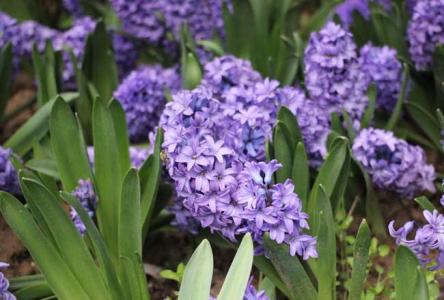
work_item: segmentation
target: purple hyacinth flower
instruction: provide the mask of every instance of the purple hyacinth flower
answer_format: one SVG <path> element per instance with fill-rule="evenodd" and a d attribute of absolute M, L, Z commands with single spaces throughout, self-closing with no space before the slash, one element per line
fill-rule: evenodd
<path fill-rule="evenodd" d="M 429 70 L 432 66 L 433 54 L 437 46 L 444 44 L 444 0 L 419 0 L 414 7 L 412 16 L 408 25 L 407 36 L 409 44 L 409 51 L 412 59 L 415 64 L 417 70 Z"/>
<path fill-rule="evenodd" d="M 97 199 L 92 182 L 89 180 L 79 180 L 78 186 L 76 188 L 71 194 L 76 197 L 91 219 L 94 217 L 97 204 Z M 86 233 L 86 228 L 77 211 L 73 208 L 71 208 L 70 213 L 71 218 L 75 226 L 80 234 L 83 235 Z"/>
<path fill-rule="evenodd" d="M 10 158 L 13 153 L 11 149 L 6 149 L 0 146 L 0 190 L 8 192 L 15 195 L 19 195 L 20 193 L 19 183 L 17 171 L 11 162 Z"/>
<path fill-rule="evenodd" d="M 397 54 L 396 50 L 386 46 L 382 47 L 376 47 L 370 44 L 366 44 L 360 51 L 360 55 L 359 62 L 368 82 L 368 85 L 375 84 L 377 89 L 377 96 L 376 101 L 378 106 L 389 112 L 393 111 L 400 93 L 402 81 L 402 66 L 400 62 L 397 58 Z"/>
<path fill-rule="evenodd" d="M 8 280 L 2 272 L 0 272 L 0 299 L 5 300 L 16 300 L 16 298 L 12 293 L 8 291 L 9 287 L 9 282 Z M 9 267 L 9 264 L 1 262 L 0 263 L 0 270 Z"/>
<path fill-rule="evenodd" d="M 433 192 L 435 191 L 434 183 L 435 175 L 435 171 L 433 166 L 427 164 L 424 151 L 418 146 L 409 145 L 406 141 L 397 138 L 390 132 L 379 129 L 368 128 L 361 131 L 354 141 L 352 149 L 354 156 L 362 165 L 370 175 L 374 184 L 379 188 L 395 192 L 401 196 L 411 198 L 418 192 L 427 190 Z"/>
<path fill-rule="evenodd" d="M 114 97 L 121 103 L 126 115 L 128 129 L 131 141 L 136 142 L 142 142 L 148 139 L 149 134 L 158 124 L 160 116 L 166 103 L 166 98 L 165 93 L 170 92 L 174 92 L 180 88 L 180 79 L 177 70 L 174 68 L 165 69 L 158 65 L 146 66 L 130 73 L 122 82 L 114 93 Z"/>
<path fill-rule="evenodd" d="M 79 0 L 63 0 L 63 5 L 66 10 L 72 15 L 76 17 L 79 17 L 83 15 L 83 13 L 84 13 Z"/>
<path fill-rule="evenodd" d="M 355 129 L 359 129 L 361 118 L 368 103 L 368 99 L 365 92 L 367 88 L 364 74 L 360 68 L 356 51 L 356 46 L 353 41 L 351 33 L 330 21 L 321 31 L 312 33 L 305 51 L 304 61 L 305 63 L 305 82 L 310 98 L 318 104 L 320 108 L 330 114 L 334 112 L 340 114 L 347 112 L 353 122 Z"/>

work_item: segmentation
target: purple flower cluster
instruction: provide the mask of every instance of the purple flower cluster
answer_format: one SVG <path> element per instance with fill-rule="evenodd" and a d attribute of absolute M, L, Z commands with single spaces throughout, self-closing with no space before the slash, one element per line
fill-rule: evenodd
<path fill-rule="evenodd" d="M 112 33 L 112 41 L 115 59 L 118 68 L 119 76 L 121 79 L 127 76 L 130 72 L 136 68 L 138 57 L 139 59 L 139 41 L 128 37 L 118 33 Z"/>
<path fill-rule="evenodd" d="M 130 73 L 122 82 L 114 93 L 114 97 L 121 103 L 125 112 L 131 141 L 136 142 L 141 142 L 148 139 L 148 134 L 158 125 L 159 119 L 166 103 L 165 93 L 177 91 L 180 87 L 180 78 L 176 68 L 171 68 L 165 69 L 158 65 L 146 66 Z"/>
<path fill-rule="evenodd" d="M 368 84 L 366 85 L 375 84 L 377 91 L 377 106 L 389 112 L 393 111 L 400 93 L 402 82 L 402 66 L 398 59 L 396 50 L 387 46 L 377 47 L 367 43 L 360 51 L 360 55 L 359 62 L 368 82 Z"/>
<path fill-rule="evenodd" d="M 84 209 L 88 213 L 89 217 L 93 218 L 95 214 L 95 210 L 97 205 L 97 200 L 96 195 L 94 191 L 94 186 L 90 180 L 79 180 L 78 185 L 72 193 L 79 201 Z M 70 213 L 71 218 L 74 224 L 78 231 L 81 235 L 85 234 L 86 228 L 78 213 L 74 208 L 71 208 Z"/>
<path fill-rule="evenodd" d="M 14 46 L 17 41 L 13 40 L 17 37 L 18 33 L 17 20 L 4 13 L 0 12 L 0 47 L 4 47 L 8 42 L 11 42 Z"/>
<path fill-rule="evenodd" d="M 368 0 L 346 0 L 336 7 L 336 12 L 342 24 L 345 28 L 349 28 L 353 21 L 353 14 L 356 12 L 360 14 L 367 22 L 370 18 L 370 14 L 371 14 Z M 390 10 L 392 5 L 391 0 L 371 0 L 369 1 L 374 2 L 382 6 L 386 11 Z"/>
<path fill-rule="evenodd" d="M 379 188 L 391 191 L 405 197 L 413 197 L 417 192 L 427 190 L 434 192 L 434 188 L 435 171 L 433 166 L 427 164 L 424 151 L 418 146 L 409 145 L 406 141 L 397 138 L 390 132 L 379 129 L 368 128 L 361 131 L 354 141 L 352 149 L 354 156 L 362 165 L 370 175 L 374 184 Z"/>
<path fill-rule="evenodd" d="M 316 240 L 302 233 L 307 226 L 307 215 L 302 212 L 299 199 L 293 191 L 294 187 L 291 181 L 273 185 L 271 181 L 273 173 L 281 166 L 275 160 L 269 163 L 259 162 L 265 158 L 264 147 L 266 139 L 271 137 L 271 130 L 276 117 L 278 101 L 278 85 L 276 81 L 264 80 L 249 82 L 251 70 L 244 64 L 232 58 L 226 58 L 216 62 L 227 66 L 219 68 L 205 67 L 216 72 L 205 75 L 204 84 L 192 91 L 181 91 L 173 96 L 173 101 L 167 104 L 161 119 L 161 125 L 165 132 L 163 147 L 166 158 L 167 169 L 175 184 L 178 200 L 189 215 L 181 215 L 181 220 L 188 221 L 190 215 L 203 227 L 207 227 L 222 234 L 231 240 L 235 240 L 237 235 L 251 231 L 255 240 L 260 243 L 264 232 L 269 232 L 271 237 L 279 243 L 289 243 L 292 255 L 297 254 L 306 258 L 316 256 Z M 246 82 L 232 81 L 228 78 L 243 78 Z M 242 67 L 236 71 L 236 67 L 229 68 L 233 62 Z M 246 72 L 246 74 L 236 74 L 236 72 Z"/>
<path fill-rule="evenodd" d="M 16 298 L 12 293 L 8 291 L 9 287 L 9 282 L 8 280 L 2 272 L 0 272 L 0 299 L 5 300 L 16 300 Z M 0 270 L 9 267 L 9 264 L 1 262 L 0 263 Z"/>
<path fill-rule="evenodd" d="M 222 6 L 225 0 L 171 0 L 167 1 L 141 0 L 130 1 L 126 0 L 112 0 L 113 7 L 122 22 L 124 30 L 134 36 L 146 40 L 152 44 L 165 46 L 168 53 L 177 54 L 181 28 L 185 23 L 189 28 L 190 32 L 195 40 L 212 39 L 214 32 L 223 37 L 223 29 Z"/>
<path fill-rule="evenodd" d="M 39 52 L 43 52 L 47 41 L 53 42 L 59 39 L 60 35 L 58 31 L 47 27 L 40 24 L 34 21 L 25 21 L 25 22 L 18 24 L 17 31 L 17 36 L 12 40 L 16 39 L 16 43 L 12 43 L 16 46 L 15 50 L 18 55 L 22 57 L 31 57 L 32 52 L 34 44 L 35 44 Z"/>
<path fill-rule="evenodd" d="M 419 0 L 414 7 L 413 14 L 409 22 L 407 34 L 408 38 L 410 55 L 415 64 L 417 70 L 429 70 L 432 66 L 433 54 L 437 45 L 444 45 L 444 0 Z"/>
<path fill-rule="evenodd" d="M 83 10 L 80 3 L 80 0 L 63 0 L 63 5 L 66 10 L 72 15 L 76 17 L 82 16 L 83 14 Z"/>
<path fill-rule="evenodd" d="M 368 99 L 365 92 L 367 88 L 364 74 L 361 70 L 359 64 L 355 45 L 352 38 L 352 34 L 330 21 L 321 31 L 312 34 L 306 47 L 304 60 L 305 64 L 305 83 L 311 99 L 317 103 L 325 112 L 330 114 L 334 112 L 341 114 L 346 111 L 352 120 L 355 128 L 359 128 L 359 124 L 368 102 Z"/>
<path fill-rule="evenodd" d="M 6 149 L 0 146 L 0 190 L 9 192 L 16 195 L 20 194 L 19 182 L 17 172 L 10 160 L 12 153 L 12 149 Z"/>
<path fill-rule="evenodd" d="M 440 214 L 436 209 L 432 212 L 425 210 L 424 209 L 423 214 L 427 222 L 428 223 L 418 228 L 417 229 L 413 238 L 411 239 L 408 238 L 409 234 L 413 232 L 415 223 L 413 220 L 406 223 L 401 227 L 397 229 L 394 228 L 394 221 L 391 221 L 389 225 L 389 232 L 392 237 L 395 238 L 397 244 L 406 246 L 412 250 L 418 258 L 423 266 L 427 266 L 434 261 L 435 265 L 430 269 L 435 270 L 440 269 L 444 267 L 444 215 Z"/>

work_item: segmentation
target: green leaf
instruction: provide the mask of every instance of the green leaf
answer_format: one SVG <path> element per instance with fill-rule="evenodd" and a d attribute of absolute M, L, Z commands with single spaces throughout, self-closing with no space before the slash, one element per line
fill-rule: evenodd
<path fill-rule="evenodd" d="M 97 24 L 94 32 L 88 37 L 86 45 L 85 52 L 82 64 L 82 69 L 86 79 L 94 85 L 103 101 L 108 102 L 111 98 L 118 84 L 117 68 L 112 49 L 112 44 L 103 22 L 104 21 L 97 22 Z"/>
<path fill-rule="evenodd" d="M 45 298 L 54 295 L 54 294 L 51 289 L 48 285 L 47 283 L 42 283 L 38 284 L 30 285 L 14 292 L 14 295 L 18 298 L 16 299 L 25 300 L 32 300 Z"/>
<path fill-rule="evenodd" d="M 86 230 L 86 234 L 91 242 L 104 278 L 107 280 L 107 285 L 113 295 L 113 299 L 122 299 L 123 295 L 117 276 L 116 269 L 112 263 L 110 255 L 105 243 L 100 233 L 90 217 L 82 205 L 76 197 L 66 192 L 60 192 L 61 196 L 69 205 L 73 207 L 79 216 L 85 226 Z"/>
<path fill-rule="evenodd" d="M 45 175 L 47 175 L 55 179 L 60 179 L 60 175 L 58 171 L 57 166 L 54 160 L 48 159 L 30 159 L 30 160 L 26 162 L 25 167 Z"/>
<path fill-rule="evenodd" d="M 433 210 L 436 210 L 435 206 L 431 203 L 427 197 L 423 196 L 422 196 L 414 199 L 415 202 L 419 204 L 422 208 L 422 209 L 427 210 L 431 212 L 433 212 Z"/>
<path fill-rule="evenodd" d="M 81 285 L 68 266 L 66 262 L 60 255 L 58 251 L 50 241 L 42 233 L 29 211 L 16 199 L 12 196 L 4 192 L 0 192 L 0 210 L 5 220 L 29 251 L 34 260 L 45 277 L 54 293 L 61 299 L 73 300 L 90 299 Z"/>
<path fill-rule="evenodd" d="M 395 254 L 395 283 L 396 299 L 403 300 L 423 300 L 429 299 L 427 287 L 424 276 L 417 258 L 406 246 L 399 246 Z"/>
<path fill-rule="evenodd" d="M 55 242 L 55 245 L 71 270 L 90 297 L 97 299 L 107 299 L 108 293 L 99 271 L 95 264 L 93 259 L 80 235 L 77 231 L 73 223 L 60 204 L 60 202 L 43 186 L 39 183 L 31 179 L 24 179 L 23 183 L 33 197 L 27 197 L 27 201 L 33 204 L 40 212 Z"/>
<path fill-rule="evenodd" d="M 155 141 L 154 150 L 153 154 L 148 158 L 140 169 L 141 202 L 141 218 L 143 225 L 143 236 L 145 237 L 148 230 L 149 225 L 153 211 L 159 188 L 161 171 L 161 147 L 163 140 L 163 130 L 160 128 L 158 128 Z"/>
<path fill-rule="evenodd" d="M 8 148 L 12 148 L 17 155 L 23 156 L 33 147 L 34 142 L 39 140 L 46 135 L 49 129 L 48 120 L 52 107 L 56 100 L 56 97 L 43 106 L 29 119 L 8 139 L 4 145 L 4 147 Z M 76 93 L 64 93 L 59 95 L 63 98 L 62 99 L 69 103 L 76 99 L 79 95 Z"/>
<path fill-rule="evenodd" d="M 197 55 L 195 51 L 195 46 L 191 34 L 190 34 L 187 26 L 182 26 L 181 31 L 181 39 L 180 43 L 181 45 L 181 65 L 182 87 L 185 89 L 191 90 L 192 89 L 199 85 L 202 77 L 202 67 L 200 63 Z"/>
<path fill-rule="evenodd" d="M 142 244 L 141 240 L 142 234 L 142 227 L 140 217 L 140 185 L 138 173 L 136 169 L 130 169 L 127 174 L 123 182 L 119 223 L 119 252 L 121 256 L 131 257 L 135 253 L 142 254 Z"/>
<path fill-rule="evenodd" d="M 207 240 L 203 240 L 191 257 L 185 269 L 184 275 L 179 292 L 178 300 L 208 300 L 210 293 L 211 283 L 213 272 L 213 257 L 211 247 Z"/>
<path fill-rule="evenodd" d="M 9 284 L 10 282 L 9 289 L 12 291 L 18 290 L 24 288 L 28 286 L 39 284 L 43 284 L 46 283 L 45 277 L 41 274 L 38 274 L 34 275 L 26 275 L 17 277 L 9 278 Z"/>
<path fill-rule="evenodd" d="M 265 291 L 265 293 L 268 297 L 271 300 L 276 300 L 277 298 L 276 288 L 272 281 L 267 277 L 264 277 L 261 281 L 258 290 L 261 291 Z"/>
<path fill-rule="evenodd" d="M 436 99 L 437 106 L 444 109 L 444 62 L 443 64 L 444 58 L 444 49 L 443 45 L 437 45 L 434 52 L 433 57 L 433 62 L 432 67 L 435 81 Z"/>
<path fill-rule="evenodd" d="M 59 97 L 58 97 L 53 105 L 50 117 L 50 126 L 51 142 L 55 160 L 65 190 L 70 191 L 75 189 L 80 179 L 88 179 L 92 178 L 90 166 L 81 129 L 68 104 Z M 69 151 L 65 148 L 69 145 Z"/>
<path fill-rule="evenodd" d="M 403 70 L 402 83 L 401 90 L 398 97 L 396 104 L 390 117 L 390 118 L 385 126 L 386 130 L 392 131 L 395 126 L 399 120 L 401 115 L 403 103 L 404 103 L 406 98 L 408 86 L 408 84 L 410 80 L 409 73 L 409 69 L 408 65 L 404 63 L 403 66 Z"/>
<path fill-rule="evenodd" d="M 295 188 L 296 193 L 302 201 L 304 207 L 306 207 L 307 202 L 308 198 L 310 173 L 309 172 L 309 164 L 307 154 L 306 155 L 304 144 L 301 142 L 299 142 L 294 153 L 292 172 L 292 178 Z"/>
<path fill-rule="evenodd" d="M 0 50 L 0 117 L 2 116 L 5 110 L 7 104 L 10 98 L 10 91 L 12 79 L 12 47 L 10 43 L 9 43 Z"/>
<path fill-rule="evenodd" d="M 264 274 L 265 274 L 270 281 L 287 297 L 289 297 L 290 293 L 289 289 L 287 287 L 281 279 L 280 276 L 273 265 L 270 261 L 269 259 L 264 256 L 255 256 L 254 259 L 254 265 Z"/>
<path fill-rule="evenodd" d="M 316 216 L 310 218 L 310 230 L 317 239 L 317 249 L 319 257 L 311 261 L 311 265 L 318 281 L 318 287 L 319 299 L 327 300 L 330 299 L 336 299 L 335 295 L 336 271 L 336 227 L 330 202 L 322 185 L 319 185 L 316 200 Z"/>
<path fill-rule="evenodd" d="M 218 42 L 213 40 L 202 40 L 195 42 L 199 45 L 203 47 L 208 51 L 212 52 L 215 56 L 221 56 L 225 54 L 225 52 L 222 45 Z"/>
<path fill-rule="evenodd" d="M 106 243 L 116 264 L 117 261 L 118 245 L 118 240 L 117 236 L 118 228 L 119 209 L 122 185 L 118 183 L 123 181 L 124 175 L 119 161 L 117 161 L 119 145 L 116 137 L 112 115 L 110 110 L 103 101 L 96 100 L 94 104 L 92 121 L 94 149 L 94 153 L 95 183 L 100 201 L 97 208 L 97 214 L 99 227 L 104 237 Z"/>
<path fill-rule="evenodd" d="M 282 106 L 279 110 L 278 115 L 278 120 L 282 122 L 288 130 L 289 136 L 289 138 L 288 142 L 293 152 L 295 150 L 296 146 L 299 142 L 303 142 L 301 131 L 299 127 L 297 119 L 290 110 L 286 107 Z"/>
<path fill-rule="evenodd" d="M 368 104 L 361 122 L 361 128 L 367 128 L 370 124 L 373 119 L 376 106 L 376 103 L 377 89 L 375 85 L 371 85 L 368 90 L 367 94 L 368 98 L 369 99 Z"/>
<path fill-rule="evenodd" d="M 407 102 L 406 107 L 409 114 L 415 122 L 423 131 L 430 139 L 434 144 L 437 150 L 443 152 L 443 148 L 440 142 L 441 138 L 440 125 L 434 116 L 428 112 L 425 108 L 421 107 L 418 103 Z"/>
<path fill-rule="evenodd" d="M 267 236 L 264 236 L 264 245 L 268 252 L 270 259 L 275 267 L 281 278 L 285 283 L 289 291 L 290 299 L 294 300 L 298 299 L 311 300 L 317 299 L 318 296 L 316 290 L 304 268 L 297 256 L 291 256 L 289 252 L 289 247 L 284 244 L 278 244 Z"/>
<path fill-rule="evenodd" d="M 278 160 L 282 164 L 281 168 L 277 170 L 276 174 L 276 178 L 277 182 L 284 182 L 287 178 L 291 178 L 292 174 L 292 168 L 293 164 L 292 159 L 292 150 L 290 145 L 291 141 L 289 141 L 290 133 L 285 124 L 280 121 L 278 121 L 275 127 L 273 134 L 274 158 Z"/>
<path fill-rule="evenodd" d="M 244 237 L 237 251 L 217 299 L 220 300 L 242 300 L 248 283 L 252 266 L 254 253 L 253 242 L 250 234 L 248 232 Z"/>
<path fill-rule="evenodd" d="M 114 99 L 110 101 L 109 107 L 113 120 L 115 135 L 118 142 L 117 144 L 118 148 L 118 158 L 121 168 L 122 172 L 127 172 L 131 167 L 130 163 L 129 148 L 130 147 L 126 120 L 125 113 L 120 103 Z"/>
<path fill-rule="evenodd" d="M 312 189 L 308 206 L 308 211 L 311 216 L 314 211 L 313 205 L 317 196 L 318 188 L 321 184 L 324 188 L 327 196 L 332 202 L 332 207 L 334 211 L 337 206 L 348 181 L 348 174 L 350 159 L 350 155 L 348 147 L 348 140 L 343 137 L 337 137 L 334 141 L 328 154 L 324 162 L 320 168 Z"/>
<path fill-rule="evenodd" d="M 311 16 L 310 20 L 303 30 L 303 38 L 306 40 L 309 36 L 311 32 L 317 31 L 321 29 L 324 25 L 327 20 L 331 15 L 331 12 L 334 11 L 335 7 L 342 2 L 339 0 L 332 0 L 330 1 L 325 1 L 323 4 L 317 11 L 313 16 Z"/>
<path fill-rule="evenodd" d="M 353 262 L 351 278 L 350 282 L 349 295 L 349 300 L 361 300 L 361 294 L 363 290 L 367 272 L 367 266 L 369 259 L 369 251 L 371 240 L 371 234 L 370 229 L 367 224 L 366 219 L 362 220 L 362 221 L 358 231 L 354 247 L 353 254 L 354 257 Z"/>

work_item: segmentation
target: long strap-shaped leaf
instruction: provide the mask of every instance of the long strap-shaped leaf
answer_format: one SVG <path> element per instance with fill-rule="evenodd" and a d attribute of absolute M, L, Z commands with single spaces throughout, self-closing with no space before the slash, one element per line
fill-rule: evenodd
<path fill-rule="evenodd" d="M 10 87 L 12 75 L 12 47 L 10 43 L 9 43 L 0 50 L 0 117 L 2 116 L 5 108 L 10 97 Z"/>
<path fill-rule="evenodd" d="M 92 177 L 88 158 L 85 152 L 85 147 L 81 129 L 77 121 L 68 104 L 59 97 L 58 97 L 53 105 L 50 117 L 50 126 L 51 142 L 54 155 L 61 178 L 65 190 L 72 191 L 77 186 L 80 179 L 87 179 Z M 65 148 L 69 145 L 69 151 Z"/>
<path fill-rule="evenodd" d="M 271 260 L 277 271 L 288 288 L 290 295 L 290 299 L 294 300 L 299 299 L 310 300 L 314 300 L 318 298 L 317 292 L 302 264 L 297 256 L 291 256 L 289 252 L 289 247 L 282 244 L 278 244 L 266 235 L 264 238 L 264 245 L 268 251 Z"/>
<path fill-rule="evenodd" d="M 92 299 L 109 299 L 107 291 L 100 273 L 91 255 L 72 222 L 57 199 L 44 186 L 32 179 L 24 179 L 23 183 L 32 195 L 28 202 L 32 202 L 43 218 L 54 239 L 55 245 L 61 255 L 84 289 Z"/>
<path fill-rule="evenodd" d="M 179 292 L 178 300 L 208 300 L 210 295 L 211 282 L 213 273 L 213 256 L 210 244 L 207 240 L 203 240 L 191 257 L 186 267 Z"/>
<path fill-rule="evenodd" d="M 113 296 L 113 299 L 122 299 L 123 295 L 117 275 L 117 271 L 115 267 L 112 263 L 108 250 L 104 241 L 97 228 L 79 201 L 76 197 L 70 194 L 65 192 L 61 192 L 61 196 L 68 204 L 74 208 L 81 219 L 86 228 L 86 234 L 89 238 L 91 242 L 98 261 L 100 267 L 103 274 L 103 278 L 106 278 L 107 286 L 110 290 Z"/>
<path fill-rule="evenodd" d="M 361 299 L 361 295 L 364 285 L 365 277 L 366 279 L 367 266 L 369 258 L 369 249 L 371 241 L 371 234 L 370 229 L 365 219 L 361 223 L 358 231 L 354 248 L 354 256 L 352 273 L 350 282 L 349 297 L 348 299 L 353 300 L 357 300 Z"/>
<path fill-rule="evenodd" d="M 86 293 L 84 289 L 80 284 L 78 280 L 68 266 L 66 262 L 60 255 L 57 250 L 53 245 L 43 234 L 27 209 L 16 199 L 12 196 L 4 192 L 0 192 L 0 210 L 7 223 L 8 223 L 23 243 L 25 247 L 29 250 L 34 260 L 38 265 L 40 270 L 44 275 L 55 294 L 61 299 L 66 300 L 84 300 L 91 299 Z"/>
<path fill-rule="evenodd" d="M 253 246 L 253 242 L 250 234 L 248 232 L 244 237 L 237 251 L 234 259 L 231 265 L 217 300 L 242 300 L 244 295 L 245 290 L 247 286 L 250 274 L 253 261 L 254 251 Z"/>
<path fill-rule="evenodd" d="M 395 257 L 395 282 L 396 300 L 424 300 L 429 299 L 428 289 L 423 271 L 422 271 L 417 258 L 406 246 L 401 246 L 396 250 Z"/>

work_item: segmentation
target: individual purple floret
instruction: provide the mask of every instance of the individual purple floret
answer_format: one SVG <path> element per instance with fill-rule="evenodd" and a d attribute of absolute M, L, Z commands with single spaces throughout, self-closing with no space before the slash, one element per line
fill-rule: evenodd
<path fill-rule="evenodd" d="M 6 149 L 0 146 L 0 190 L 8 192 L 12 194 L 16 195 L 20 194 L 19 182 L 17 172 L 10 160 L 11 155 L 13 154 L 11 149 Z"/>
<path fill-rule="evenodd" d="M 180 78 L 176 68 L 170 68 L 166 69 L 158 65 L 146 66 L 130 73 L 122 82 L 114 93 L 114 97 L 121 103 L 126 115 L 129 133 L 131 141 L 136 142 L 142 142 L 148 140 L 148 135 L 158 124 L 160 116 L 166 103 L 166 93 L 174 92 L 180 88 Z"/>
<path fill-rule="evenodd" d="M 243 300 L 270 300 L 270 299 L 266 294 L 264 290 L 258 291 L 257 290 L 253 283 L 253 276 L 251 276 L 249 281 L 244 295 Z"/>
<path fill-rule="evenodd" d="M 307 99 L 303 91 L 299 88 L 285 87 L 278 92 L 280 104 L 287 107 L 296 116 L 303 138 L 305 147 L 310 159 L 310 164 L 315 167 L 320 165 L 327 153 L 327 138 L 330 130 L 329 115 L 327 114 L 318 107 L 314 101 Z"/>
<path fill-rule="evenodd" d="M 401 227 L 397 229 L 394 228 L 394 221 L 391 221 L 389 225 L 389 232 L 392 237 L 395 238 L 397 244 L 406 246 L 412 250 L 418 258 L 422 265 L 425 267 L 434 261 L 434 266 L 430 267 L 433 271 L 444 267 L 444 215 L 440 214 L 436 209 L 432 212 L 425 210 L 424 209 L 423 214 L 427 224 L 417 228 L 416 232 L 413 238 L 409 240 L 408 236 L 413 232 L 415 226 L 415 222 L 411 221 L 407 222 Z"/>
<path fill-rule="evenodd" d="M 407 35 L 409 44 L 409 50 L 411 57 L 415 64 L 417 70 L 429 70 L 432 66 L 433 54 L 437 45 L 444 45 L 444 0 L 419 0 L 414 7 L 413 14 L 408 25 Z"/>
<path fill-rule="evenodd" d="M 305 51 L 305 83 L 311 99 L 317 103 L 321 109 L 330 114 L 334 112 L 341 114 L 345 111 L 349 114 L 355 128 L 359 128 L 360 120 L 364 112 L 368 102 L 366 91 L 367 87 L 365 83 L 363 72 L 360 70 L 356 50 L 356 46 L 353 41 L 352 34 L 330 21 L 321 31 L 312 33 Z"/>
<path fill-rule="evenodd" d="M 79 180 L 78 185 L 72 193 L 72 195 L 76 197 L 79 201 L 91 219 L 94 217 L 97 204 L 97 199 L 92 182 L 89 180 Z M 77 211 L 73 208 L 71 208 L 70 213 L 71 218 L 75 226 L 81 235 L 85 234 L 86 228 Z"/>
<path fill-rule="evenodd" d="M 16 300 L 16 298 L 12 293 L 8 291 L 9 287 L 9 282 L 8 280 L 2 272 L 0 272 L 0 299 L 5 300 Z M 0 270 L 9 267 L 9 264 L 1 262 L 0 263 Z"/>
<path fill-rule="evenodd" d="M 237 235 L 247 232 L 251 232 L 255 240 L 260 243 L 264 232 L 269 232 L 271 237 L 279 243 L 288 243 L 291 247 L 291 253 L 300 255 L 306 258 L 313 256 L 313 241 L 306 238 L 302 231 L 306 226 L 306 215 L 300 211 L 300 202 L 290 181 L 275 185 L 271 183 L 271 176 L 281 166 L 275 161 L 268 163 L 256 163 L 251 161 L 264 159 L 265 138 L 271 137 L 271 129 L 276 117 L 277 98 L 276 93 L 277 86 L 274 81 L 262 80 L 250 86 L 235 86 L 222 93 L 213 92 L 213 88 L 203 85 L 192 91 L 181 91 L 173 96 L 173 101 L 167 104 L 161 119 L 161 125 L 165 132 L 163 146 L 167 170 L 175 184 L 177 199 L 201 226 L 220 233 L 234 241 Z"/>
<path fill-rule="evenodd" d="M 427 164 L 424 151 L 418 146 L 414 146 L 409 144 L 405 141 L 395 137 L 392 132 L 372 128 L 368 128 L 361 131 L 354 141 L 352 149 L 354 156 L 362 165 L 370 175 L 374 184 L 379 188 L 397 193 L 401 196 L 411 198 L 418 192 L 426 190 L 433 192 L 435 191 L 434 183 L 435 175 L 435 171 L 432 165 Z"/>
<path fill-rule="evenodd" d="M 72 15 L 76 17 L 79 17 L 83 15 L 83 10 L 80 3 L 80 0 L 63 0 L 63 5 L 66 10 Z"/>
<path fill-rule="evenodd" d="M 359 60 L 362 70 L 366 77 L 367 85 L 374 84 L 377 89 L 377 99 L 376 97 L 377 106 L 389 112 L 393 111 L 400 93 L 402 82 L 402 66 L 400 62 L 397 58 L 397 51 L 387 46 L 379 47 L 374 46 L 371 44 L 366 44 L 360 51 L 360 56 Z"/>
<path fill-rule="evenodd" d="M 82 60 L 88 35 L 92 33 L 95 29 L 96 25 L 95 21 L 89 17 L 84 17 L 75 20 L 74 25 L 68 30 L 62 33 L 60 49 L 64 49 L 69 48 L 77 59 L 80 64 Z M 70 89 L 75 89 L 76 86 L 75 81 L 75 69 L 70 55 L 68 51 L 64 51 L 63 55 L 64 67 L 62 77 L 63 75 L 64 88 L 69 90 Z"/>
<path fill-rule="evenodd" d="M 138 58 L 139 58 L 139 44 L 136 40 L 123 35 L 118 33 L 112 33 L 112 40 L 115 59 L 117 66 L 119 74 L 119 78 L 124 78 L 132 71 L 136 68 Z"/>
<path fill-rule="evenodd" d="M 159 44 L 165 33 L 165 27 L 161 9 L 162 7 L 163 1 L 151 0 L 136 0 L 132 1 L 124 0 L 112 0 L 111 3 L 117 15 L 122 22 L 123 29 L 130 34 L 136 37 L 147 40 L 150 44 Z"/>

